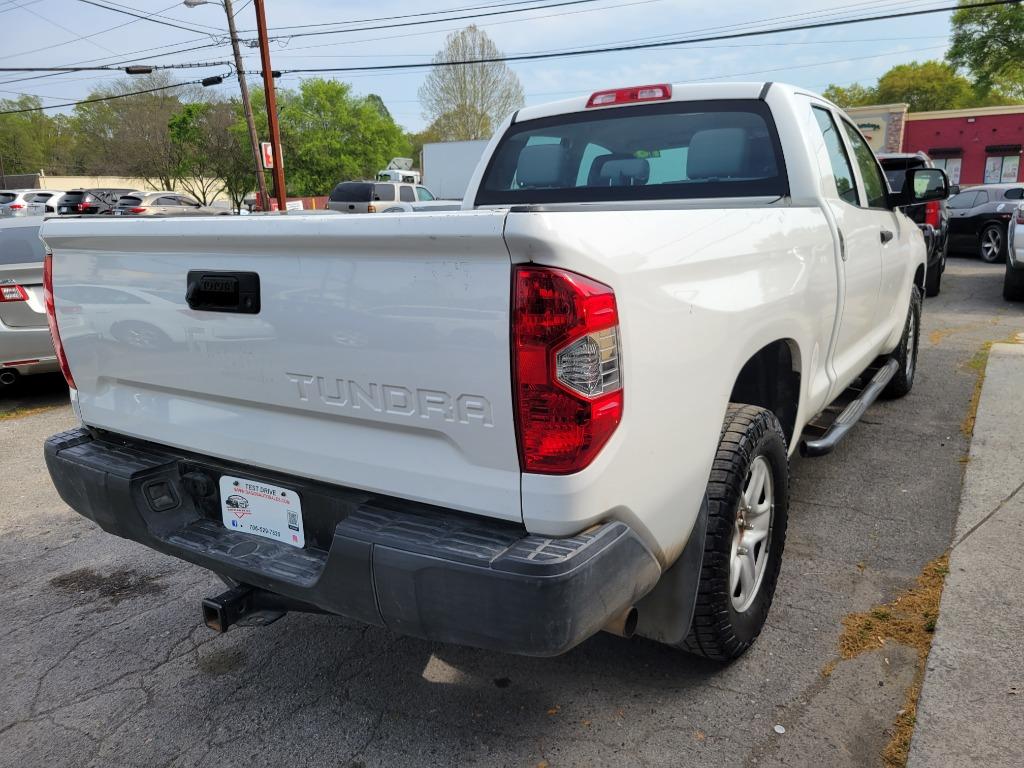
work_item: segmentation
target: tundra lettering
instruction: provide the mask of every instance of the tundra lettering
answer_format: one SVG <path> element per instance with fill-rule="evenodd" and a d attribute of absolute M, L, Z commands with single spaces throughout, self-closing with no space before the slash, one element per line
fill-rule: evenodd
<path fill-rule="evenodd" d="M 446 421 L 467 424 L 475 422 L 488 427 L 493 426 L 492 408 L 488 399 L 480 395 L 460 394 L 454 398 L 443 391 L 424 389 L 411 390 L 402 386 L 371 383 L 361 384 L 355 381 L 337 378 L 295 373 L 285 373 L 288 380 L 297 386 L 299 401 L 309 402 L 311 391 L 315 383 L 315 396 L 322 404 L 334 407 L 346 407 L 356 410 L 363 408 L 374 412 L 405 416 L 417 415 L 424 419 L 438 417 Z"/>

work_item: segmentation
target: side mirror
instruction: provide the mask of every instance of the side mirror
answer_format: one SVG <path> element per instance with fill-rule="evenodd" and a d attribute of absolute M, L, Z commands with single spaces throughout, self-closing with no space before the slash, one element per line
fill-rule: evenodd
<path fill-rule="evenodd" d="M 895 207 L 917 205 L 939 200 L 947 199 L 950 195 L 950 190 L 947 176 L 943 170 L 934 168 L 915 168 L 907 171 L 902 191 L 895 195 Z"/>
<path fill-rule="evenodd" d="M 950 194 L 951 196 L 959 194 L 961 190 L 960 184 L 955 184 L 950 186 Z"/>

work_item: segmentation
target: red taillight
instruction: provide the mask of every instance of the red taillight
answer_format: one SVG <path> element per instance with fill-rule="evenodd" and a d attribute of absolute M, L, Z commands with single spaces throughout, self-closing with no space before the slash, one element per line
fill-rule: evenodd
<path fill-rule="evenodd" d="M 72 376 L 62 344 L 55 312 L 53 289 L 52 264 L 52 253 L 47 251 L 44 258 L 44 298 L 48 322 L 56 355 L 60 369 L 70 389 L 78 389 Z"/>
<path fill-rule="evenodd" d="M 134 207 L 129 209 L 131 213 L 138 214 L 143 213 L 146 209 L 143 207 Z"/>
<path fill-rule="evenodd" d="M 623 408 L 617 308 L 612 288 L 588 278 L 565 270 L 532 266 L 517 267 L 514 275 L 512 332 L 515 400 L 520 458 L 522 471 L 550 474 L 565 474 L 578 471 L 589 465 L 611 436 L 621 420 Z"/>
<path fill-rule="evenodd" d="M 25 204 L 13 203 L 8 206 L 10 210 L 20 210 L 25 208 Z"/>
<path fill-rule="evenodd" d="M 672 89 L 670 84 L 657 84 L 595 92 L 590 97 L 587 103 L 586 108 L 633 103 L 667 100 L 671 98 Z"/>
<path fill-rule="evenodd" d="M 925 223 L 935 228 L 939 228 L 940 224 L 940 203 L 937 201 L 930 201 L 925 204 Z"/>
<path fill-rule="evenodd" d="M 28 297 L 27 293 L 21 285 L 7 283 L 0 285 L 0 302 L 6 302 L 27 301 Z"/>

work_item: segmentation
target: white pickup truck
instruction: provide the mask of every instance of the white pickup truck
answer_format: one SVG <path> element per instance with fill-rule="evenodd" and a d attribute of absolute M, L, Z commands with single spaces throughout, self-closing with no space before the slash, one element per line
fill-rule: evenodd
<path fill-rule="evenodd" d="M 561 654 L 601 629 L 644 636 L 715 659 L 734 659 L 752 644 L 765 622 L 779 574 L 787 525 L 789 456 L 827 452 L 881 391 L 903 396 L 914 383 L 926 250 L 919 228 L 897 209 L 948 195 L 942 170 L 915 169 L 900 192 L 892 192 L 864 139 L 840 109 L 812 93 L 776 83 L 628 87 L 518 111 L 498 129 L 471 181 L 461 210 L 373 217 L 284 216 L 133 221 L 62 218 L 45 222 L 46 280 L 53 336 L 82 426 L 47 440 L 48 471 L 65 502 L 104 529 L 209 569 L 232 588 L 203 604 L 207 624 L 224 632 L 233 623 L 265 624 L 288 610 L 333 612 L 424 638 L 533 655 Z M 808 439 L 805 426 L 859 379 L 866 386 L 826 431 Z"/>

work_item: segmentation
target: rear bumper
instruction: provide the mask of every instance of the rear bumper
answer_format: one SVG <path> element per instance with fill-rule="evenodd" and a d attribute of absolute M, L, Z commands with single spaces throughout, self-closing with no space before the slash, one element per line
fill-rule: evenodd
<path fill-rule="evenodd" d="M 528 534 L 523 527 L 231 464 L 170 449 L 77 429 L 51 437 L 45 444 L 46 464 L 59 494 L 72 508 L 110 532 L 262 589 L 317 608 L 422 638 L 528 655 L 547 656 L 563 653 L 593 634 L 652 589 L 661 575 L 659 564 L 638 536 L 624 523 L 611 521 L 571 537 L 551 538 Z M 236 474 L 297 489 L 302 499 L 308 546 L 301 549 L 225 528 L 221 522 L 217 485 L 219 474 Z"/>
<path fill-rule="evenodd" d="M 0 369 L 13 369 L 22 375 L 59 371 L 48 327 L 11 328 L 0 324 Z"/>

